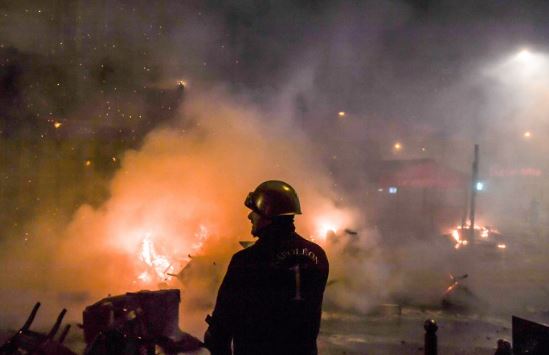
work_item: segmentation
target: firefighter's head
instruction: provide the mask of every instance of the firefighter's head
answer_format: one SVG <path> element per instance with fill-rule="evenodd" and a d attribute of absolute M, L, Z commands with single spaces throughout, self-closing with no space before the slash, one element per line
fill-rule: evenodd
<path fill-rule="evenodd" d="M 288 184 L 282 181 L 274 180 L 270 180 L 262 183 L 252 192 L 249 193 L 245 201 L 245 206 L 249 208 L 251 211 L 248 217 L 252 223 L 252 234 L 258 237 L 258 232 L 278 219 L 291 218 L 292 215 L 301 214 L 300 203 L 296 191 Z"/>

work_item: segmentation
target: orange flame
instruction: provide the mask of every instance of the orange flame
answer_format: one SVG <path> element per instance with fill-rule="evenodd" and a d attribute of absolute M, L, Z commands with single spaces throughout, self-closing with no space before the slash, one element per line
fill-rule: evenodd
<path fill-rule="evenodd" d="M 155 282 L 167 281 L 169 277 L 183 268 L 190 259 L 187 257 L 179 258 L 173 255 L 162 254 L 158 250 L 157 246 L 153 240 L 150 233 L 146 233 L 141 243 L 138 259 L 145 264 L 146 270 L 142 271 L 137 277 L 141 282 L 149 284 Z M 208 237 L 208 229 L 203 225 L 199 225 L 198 231 L 194 235 L 196 241 L 188 249 L 189 254 L 199 253 Z M 163 250 L 162 245 L 159 250 Z"/>
<path fill-rule="evenodd" d="M 451 235 L 455 242 L 454 248 L 457 249 L 459 249 L 463 244 L 464 246 L 468 244 L 468 242 L 467 240 L 462 238 L 461 235 L 461 227 L 457 226 L 459 227 L 457 227 L 451 231 Z"/>
<path fill-rule="evenodd" d="M 149 283 L 155 280 L 157 281 L 161 281 L 165 280 L 170 272 L 175 272 L 173 263 L 166 255 L 162 255 L 157 252 L 149 233 L 143 238 L 139 259 L 145 263 L 147 270 L 143 271 L 137 278 L 145 283 Z"/>

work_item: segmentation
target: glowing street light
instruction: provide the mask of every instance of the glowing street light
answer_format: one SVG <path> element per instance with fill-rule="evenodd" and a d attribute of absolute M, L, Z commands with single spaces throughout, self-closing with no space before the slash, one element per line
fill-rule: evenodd
<path fill-rule="evenodd" d="M 533 60 L 534 56 L 528 49 L 523 49 L 517 53 L 515 58 L 520 61 L 524 63 L 527 63 Z"/>
<path fill-rule="evenodd" d="M 346 116 L 346 112 L 342 111 L 341 111 L 339 112 L 338 113 L 338 117 L 343 118 Z"/>
<path fill-rule="evenodd" d="M 402 144 L 400 142 L 396 142 L 393 146 L 393 149 L 396 151 L 400 151 L 402 148 Z"/>
<path fill-rule="evenodd" d="M 522 85 L 522 92 L 528 88 L 532 89 L 534 84 L 539 84 L 547 80 L 547 72 L 549 69 L 549 63 L 547 54 L 545 53 L 524 48 L 520 48 L 510 53 L 497 62 L 490 65 L 486 72 L 490 76 L 494 77 L 517 90 L 517 85 Z"/>
<path fill-rule="evenodd" d="M 543 54 L 537 52 L 533 52 L 527 49 L 523 49 L 518 52 L 512 56 L 508 62 L 507 68 L 505 68 L 504 75 L 513 75 L 512 72 L 523 77 L 528 78 L 535 76 L 541 75 L 540 71 L 543 71 L 547 66 L 547 62 Z"/>
<path fill-rule="evenodd" d="M 527 139 L 531 138 L 532 135 L 530 131 L 526 131 L 523 133 L 523 137 Z"/>

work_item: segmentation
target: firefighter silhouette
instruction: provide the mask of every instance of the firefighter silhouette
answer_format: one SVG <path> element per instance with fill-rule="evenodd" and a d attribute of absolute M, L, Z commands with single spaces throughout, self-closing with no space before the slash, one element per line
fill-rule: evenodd
<path fill-rule="evenodd" d="M 205 345 L 213 355 L 226 354 L 242 355 L 247 354 L 317 354 L 316 341 L 320 326 L 322 301 L 328 275 L 329 267 L 325 252 L 320 246 L 299 236 L 295 231 L 294 222 L 294 215 L 301 214 L 299 199 L 294 189 L 286 182 L 271 180 L 262 183 L 246 197 L 245 204 L 251 211 L 248 217 L 252 224 L 252 234 L 259 239 L 255 244 L 233 255 L 227 271 L 218 293 L 213 315 L 206 318 L 209 325 L 204 338 Z"/>

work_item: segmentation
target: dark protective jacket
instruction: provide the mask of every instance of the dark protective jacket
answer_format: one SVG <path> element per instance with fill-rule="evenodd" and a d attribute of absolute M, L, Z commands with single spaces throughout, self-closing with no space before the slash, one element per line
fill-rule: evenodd
<path fill-rule="evenodd" d="M 231 354 L 230 343 L 232 339 L 235 355 L 267 355 L 271 354 L 304 355 L 317 354 L 316 339 L 319 333 L 322 301 L 328 275 L 329 267 L 325 252 L 320 246 L 303 238 L 296 233 L 292 222 L 271 224 L 262 230 L 259 240 L 252 246 L 233 255 L 224 279 L 219 290 L 216 304 L 212 316 L 208 321 L 210 325 L 205 337 L 205 342 L 213 355 Z"/>

